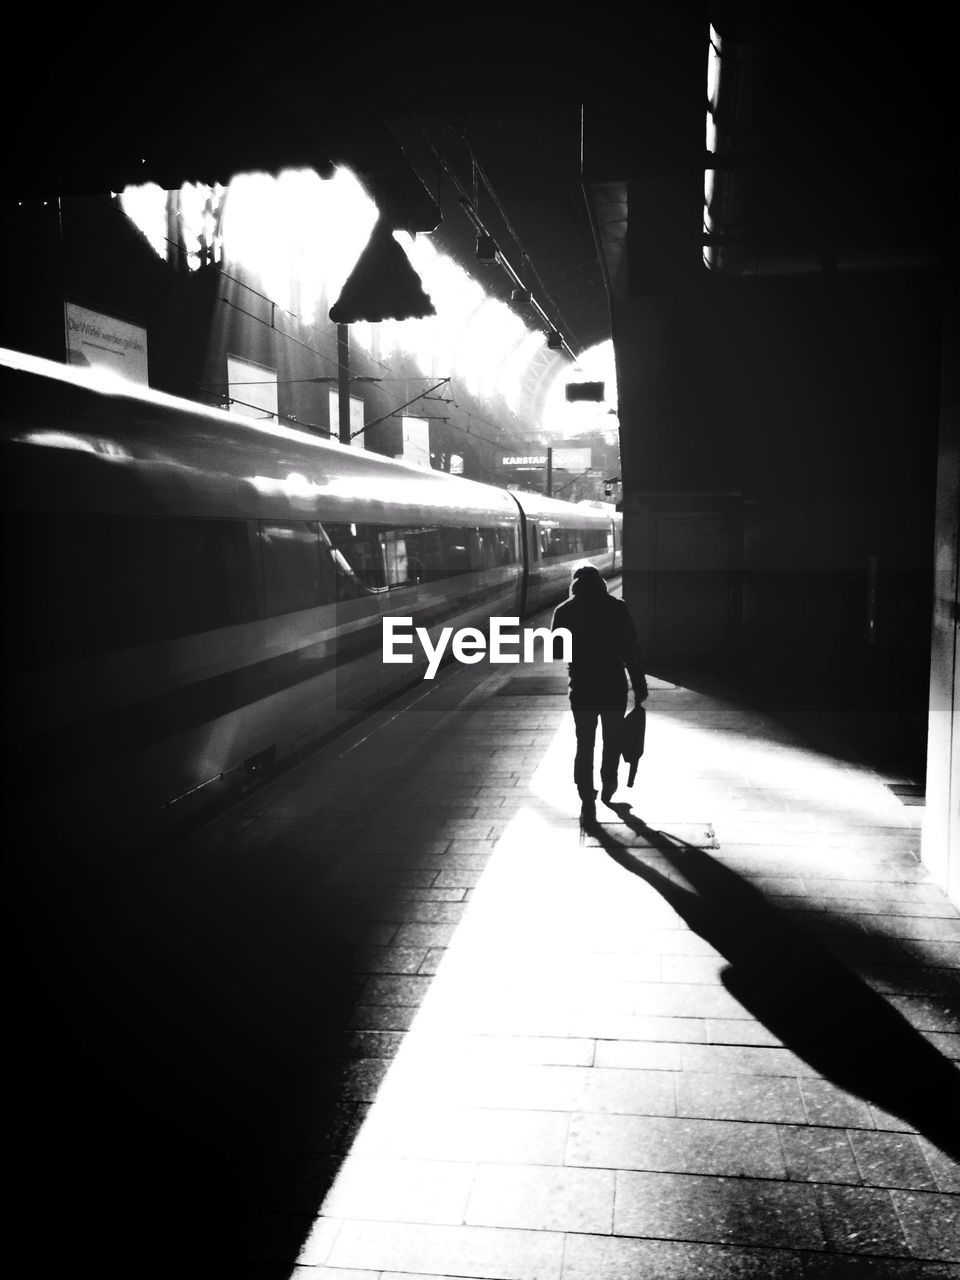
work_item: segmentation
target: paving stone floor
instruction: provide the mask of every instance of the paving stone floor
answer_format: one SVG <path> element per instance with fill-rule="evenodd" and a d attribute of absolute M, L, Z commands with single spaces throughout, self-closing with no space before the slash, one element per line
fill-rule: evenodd
<path fill-rule="evenodd" d="M 650 1277 L 935 1278 L 960 1275 L 960 986 L 960 917 L 918 862 L 921 806 L 904 804 L 871 769 L 817 752 L 770 717 L 662 680 L 650 680 L 648 744 L 635 784 L 584 833 L 570 779 L 574 737 L 561 674 L 550 667 L 476 667 L 448 670 L 309 759 L 197 837 L 195 845 L 254 860 L 276 848 L 297 864 L 306 895 L 337 902 L 333 926 L 350 959 L 342 974 L 351 997 L 337 1083 L 340 1123 L 319 1135 L 303 1112 L 253 1158 L 263 1164 L 324 1156 L 320 1193 L 277 1200 L 269 1176 L 245 1223 L 262 1218 L 264 1239 L 300 1240 L 297 1280 L 472 1276 L 503 1280 L 607 1280 Z"/>

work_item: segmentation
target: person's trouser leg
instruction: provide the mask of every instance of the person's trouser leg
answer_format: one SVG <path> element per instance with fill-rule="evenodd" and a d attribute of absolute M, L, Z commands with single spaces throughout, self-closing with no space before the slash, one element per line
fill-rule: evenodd
<path fill-rule="evenodd" d="M 600 713 L 596 711 L 573 710 L 575 720 L 577 745 L 574 766 L 574 780 L 581 799 L 595 799 L 596 789 L 594 785 L 594 758 L 597 724 Z"/>
<path fill-rule="evenodd" d="M 621 728 L 624 716 L 623 709 L 612 711 L 607 709 L 600 714 L 602 733 L 601 786 L 603 795 L 611 795 L 617 790 L 621 747 Z"/>

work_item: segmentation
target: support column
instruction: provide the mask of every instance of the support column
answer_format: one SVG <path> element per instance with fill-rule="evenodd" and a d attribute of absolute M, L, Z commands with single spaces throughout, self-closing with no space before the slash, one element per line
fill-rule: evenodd
<path fill-rule="evenodd" d="M 349 328 L 347 324 L 339 323 L 337 327 L 338 391 L 338 404 L 339 442 L 348 446 L 351 442 L 350 408 Z"/>
<path fill-rule="evenodd" d="M 920 855 L 934 880 L 945 889 L 953 902 L 960 907 L 960 359 L 957 354 L 960 341 L 960 298 L 956 271 L 948 278 L 945 293 L 936 523 L 934 536 L 933 601 L 925 811 Z"/>

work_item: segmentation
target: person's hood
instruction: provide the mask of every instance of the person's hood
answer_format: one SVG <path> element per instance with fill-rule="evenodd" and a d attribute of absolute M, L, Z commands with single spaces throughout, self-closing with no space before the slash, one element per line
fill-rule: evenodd
<path fill-rule="evenodd" d="M 597 571 L 582 572 L 576 572 L 571 583 L 571 595 L 578 598 L 587 597 L 599 597 L 607 594 L 607 589 L 605 581 Z"/>

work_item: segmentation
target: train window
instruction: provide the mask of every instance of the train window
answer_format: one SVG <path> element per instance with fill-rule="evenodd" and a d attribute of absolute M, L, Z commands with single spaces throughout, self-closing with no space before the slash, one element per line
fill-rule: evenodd
<path fill-rule="evenodd" d="M 499 566 L 506 566 L 516 564 L 518 560 L 518 532 L 516 527 L 499 527 L 490 531 L 494 542 L 496 562 Z"/>
<path fill-rule="evenodd" d="M 329 542 L 330 553 L 337 569 L 338 599 L 350 598 L 376 590 L 439 580 L 462 573 L 517 563 L 519 559 L 518 533 L 515 527 L 496 528 L 417 526 L 386 526 L 325 523 L 320 528 L 321 542 Z"/>
<path fill-rule="evenodd" d="M 443 533 L 445 548 L 445 567 L 447 575 L 454 575 L 471 571 L 471 538 L 475 539 L 476 530 L 464 528 L 444 528 Z"/>
<path fill-rule="evenodd" d="M 411 579 L 415 573 L 420 581 L 434 581 L 446 577 L 444 541 L 440 528 L 435 527 L 423 527 L 406 531 L 407 548 Z"/>
<path fill-rule="evenodd" d="M 108 516 L 23 514 L 12 518 L 7 548 L 10 556 L 9 588 L 20 614 L 29 620 L 21 636 L 25 649 L 22 658 L 30 666 L 105 653 L 246 621 L 255 617 L 253 565 L 247 521 Z"/>
<path fill-rule="evenodd" d="M 526 525 L 527 545 L 527 556 L 528 560 L 531 565 L 535 564 L 540 558 L 540 539 L 536 522 L 531 521 Z"/>
<path fill-rule="evenodd" d="M 386 570 L 382 546 L 379 537 L 380 530 L 374 526 L 351 523 L 325 523 L 323 527 L 335 554 L 334 558 L 341 570 L 338 576 L 338 598 L 349 598 L 366 590 L 384 590 L 387 585 Z M 357 583 L 361 589 L 358 593 L 355 588 Z"/>
<path fill-rule="evenodd" d="M 368 587 L 359 579 L 342 553 L 332 546 L 330 550 L 334 568 L 334 583 L 335 597 L 338 602 L 368 596 L 376 593 L 375 589 Z"/>
<path fill-rule="evenodd" d="M 18 622 L 6 630 L 5 643 L 14 666 L 39 667 L 75 656 L 87 656 L 106 648 L 102 612 L 103 591 L 98 568 L 102 563 L 106 540 L 103 518 L 11 513 L 4 518 L 4 580 L 8 616 Z"/>
<path fill-rule="evenodd" d="M 439 529 L 426 527 L 384 529 L 380 534 L 388 586 L 398 586 L 434 580 L 445 576 L 442 538 Z"/>
<path fill-rule="evenodd" d="M 490 528 L 479 528 L 477 533 L 480 567 L 487 569 L 497 567 L 496 548 L 496 540 L 495 531 Z"/>
<path fill-rule="evenodd" d="M 321 524 L 318 528 L 319 541 L 326 554 L 321 553 L 321 576 L 323 584 L 323 596 L 325 600 L 331 597 L 337 602 L 366 596 L 373 594 L 372 589 L 365 586 L 357 577 L 343 553 L 335 547 L 327 531 L 328 526 Z"/>
<path fill-rule="evenodd" d="M 607 546 L 607 535 L 605 529 L 595 529 L 579 530 L 540 526 L 540 539 L 541 557 L 546 558 L 568 557 L 595 553 L 605 550 Z"/>
<path fill-rule="evenodd" d="M 474 571 L 482 570 L 486 565 L 483 544 L 483 531 L 478 528 L 470 528 L 465 531 L 470 567 Z"/>
<path fill-rule="evenodd" d="M 569 531 L 562 530 L 556 525 L 547 525 L 541 521 L 540 530 L 540 542 L 541 558 L 547 558 L 556 557 L 565 553 L 566 548 L 569 542 L 568 535 Z"/>
<path fill-rule="evenodd" d="M 580 531 L 573 529 L 563 529 L 555 526 L 541 529 L 541 550 L 544 558 L 582 555 L 583 549 Z"/>
<path fill-rule="evenodd" d="M 514 529 L 498 527 L 484 527 L 477 531 L 480 556 L 478 567 L 495 568 L 517 563 L 516 534 Z"/>
<path fill-rule="evenodd" d="M 261 521 L 259 527 L 261 558 L 263 569 L 266 615 L 272 616 L 297 610 L 315 607 L 324 601 L 321 587 L 318 527 L 315 522 L 298 522 L 282 523 Z"/>
<path fill-rule="evenodd" d="M 408 541 L 405 535 L 408 531 L 400 530 L 387 530 L 379 534 L 385 567 L 386 582 L 388 586 L 402 585 L 410 581 L 417 582 L 420 577 L 416 557 L 408 554 Z"/>
<path fill-rule="evenodd" d="M 253 563 L 247 521 L 224 519 L 120 519 L 108 520 L 108 536 L 115 545 L 106 549 L 103 581 L 109 596 L 104 602 L 104 616 L 112 617 L 111 630 L 132 644 L 172 638 L 247 621 L 255 617 Z"/>

